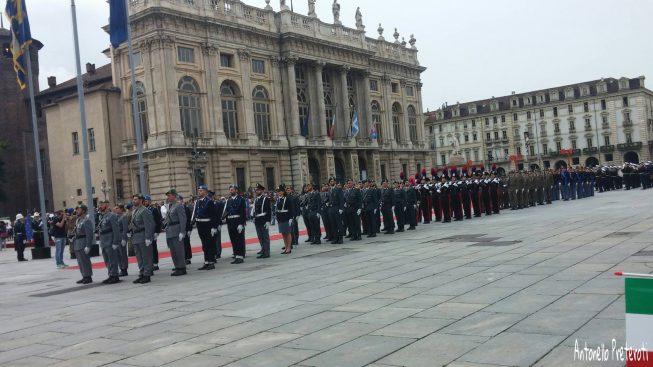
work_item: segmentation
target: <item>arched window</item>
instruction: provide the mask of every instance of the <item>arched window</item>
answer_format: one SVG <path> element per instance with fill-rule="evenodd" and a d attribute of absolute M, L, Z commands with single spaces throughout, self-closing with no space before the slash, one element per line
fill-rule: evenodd
<path fill-rule="evenodd" d="M 234 139 L 238 137 L 239 130 L 238 125 L 238 118 L 237 103 L 238 97 L 237 90 L 231 81 L 224 81 L 221 86 L 221 100 L 222 110 L 223 126 L 226 137 L 229 138 Z"/>
<path fill-rule="evenodd" d="M 411 142 L 416 143 L 417 143 L 417 116 L 416 111 L 414 106 L 410 105 L 407 109 L 409 133 Z"/>
<path fill-rule="evenodd" d="M 371 104 L 372 120 L 373 128 L 373 132 L 376 132 L 376 135 L 378 140 L 382 140 L 382 127 L 381 112 L 380 105 L 378 101 L 372 101 Z"/>
<path fill-rule="evenodd" d="M 268 94 L 265 88 L 261 86 L 256 86 L 252 92 L 255 127 L 257 136 L 262 140 L 271 140 L 270 108 L 270 106 Z"/>
<path fill-rule="evenodd" d="M 137 80 L 136 84 L 137 106 L 137 117 L 140 124 L 142 141 L 145 142 L 147 141 L 149 135 L 149 131 L 147 109 L 147 103 L 145 95 L 145 89 L 143 83 Z M 133 136 L 136 137 L 136 123 L 134 122 L 133 105 L 130 100 L 130 109 L 132 112 L 131 118 L 132 120 L 132 126 L 134 130 Z M 130 90 L 130 98 L 132 94 Z"/>
<path fill-rule="evenodd" d="M 325 69 L 322 73 L 322 78 L 324 95 L 325 113 L 326 130 L 328 134 L 331 130 L 332 122 L 333 124 L 334 110 L 333 95 L 334 91 L 330 71 Z"/>
<path fill-rule="evenodd" d="M 401 105 L 396 101 L 392 106 L 392 118 L 393 126 L 394 138 L 396 142 L 402 142 L 404 139 L 401 133 L 401 113 L 402 115 Z"/>
<path fill-rule="evenodd" d="M 198 137 L 201 132 L 201 111 L 199 91 L 199 87 L 196 81 L 192 77 L 184 76 L 180 81 L 178 86 L 179 102 L 182 129 L 185 137 Z"/>

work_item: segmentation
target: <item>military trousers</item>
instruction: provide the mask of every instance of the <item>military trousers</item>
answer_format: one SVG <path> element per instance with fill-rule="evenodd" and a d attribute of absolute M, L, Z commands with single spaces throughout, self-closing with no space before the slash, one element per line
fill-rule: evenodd
<path fill-rule="evenodd" d="M 417 225 L 417 215 L 415 205 L 417 204 L 408 204 L 405 211 L 406 221 L 410 228 L 416 227 Z"/>
<path fill-rule="evenodd" d="M 405 224 L 405 208 L 404 204 L 398 204 L 400 205 L 396 205 L 394 210 L 394 214 L 396 218 L 396 225 L 398 230 L 404 230 Z"/>
<path fill-rule="evenodd" d="M 178 237 L 171 237 L 166 239 L 167 245 L 171 252 L 171 255 L 175 269 L 178 270 L 186 269 L 186 262 L 184 246 L 183 240 L 180 241 Z"/>
<path fill-rule="evenodd" d="M 119 266 L 121 270 L 125 270 L 125 272 L 128 268 L 128 254 L 127 243 L 125 243 L 124 247 L 121 243 L 117 251 L 118 255 Z"/>
<path fill-rule="evenodd" d="M 342 216 L 339 211 L 336 207 L 329 207 L 329 219 L 331 226 L 331 239 L 334 240 L 338 238 L 343 236 L 344 230 L 342 220 Z"/>
<path fill-rule="evenodd" d="M 261 255 L 270 256 L 270 244 L 269 229 L 265 229 L 265 224 L 255 224 L 256 231 L 257 235 L 261 248 Z"/>
<path fill-rule="evenodd" d="M 139 272 L 140 276 L 152 276 L 153 272 L 153 252 L 152 248 L 155 244 L 153 243 L 148 246 L 144 243 L 134 243 L 133 245 L 138 264 Z"/>
<path fill-rule="evenodd" d="M 320 213 L 317 211 L 311 211 L 308 216 L 309 220 L 309 237 L 314 241 L 312 242 L 319 241 L 321 238 Z"/>
<path fill-rule="evenodd" d="M 358 238 L 361 234 L 361 227 L 360 216 L 358 215 L 356 210 L 352 208 L 348 208 L 346 211 L 346 219 L 348 230 L 349 235 L 353 238 Z"/>
<path fill-rule="evenodd" d="M 244 258 L 246 250 L 245 239 L 245 231 L 244 224 L 241 233 L 238 232 L 238 227 L 240 223 L 236 221 L 232 221 L 227 223 L 228 231 L 234 255 L 238 258 Z"/>
<path fill-rule="evenodd" d="M 392 207 L 390 206 L 383 206 L 382 208 L 383 222 L 384 226 L 383 230 L 386 231 L 394 231 L 395 225 L 394 219 L 393 216 Z"/>
<path fill-rule="evenodd" d="M 211 228 L 210 223 L 198 222 L 197 224 L 197 228 L 200 239 L 202 243 L 202 247 L 204 255 L 204 259 L 205 263 L 215 263 L 216 259 L 216 245 L 214 236 L 211 236 Z"/>
<path fill-rule="evenodd" d="M 76 258 L 80 271 L 81 275 L 84 277 L 91 277 L 93 274 L 92 270 L 92 266 L 89 255 L 87 255 L 83 248 L 80 250 L 74 250 Z"/>
<path fill-rule="evenodd" d="M 102 249 L 102 255 L 106 266 L 108 271 L 109 276 L 119 276 L 119 253 L 118 255 L 119 248 L 114 250 L 110 244 L 109 246 L 102 246 L 101 251 Z M 122 246 L 117 246 L 120 247 Z"/>

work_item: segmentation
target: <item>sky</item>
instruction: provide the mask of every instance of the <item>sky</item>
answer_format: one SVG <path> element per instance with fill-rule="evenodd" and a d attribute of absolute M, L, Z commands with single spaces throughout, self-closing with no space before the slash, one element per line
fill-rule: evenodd
<path fill-rule="evenodd" d="M 378 37 L 377 28 L 382 23 L 386 40 L 393 40 L 394 27 L 407 41 L 413 33 L 416 38 L 420 64 L 428 69 L 422 74 L 424 111 L 437 109 L 446 102 L 450 104 L 525 92 L 608 77 L 636 77 L 644 75 L 650 78 L 646 83 L 653 83 L 653 45 L 651 41 L 653 0 L 557 0 L 535 1 L 513 0 L 340 0 L 342 24 L 354 28 L 356 7 L 360 6 L 368 37 Z M 40 54 L 40 89 L 47 88 L 46 77 L 54 75 L 60 83 L 75 76 L 75 65 L 70 2 L 65 0 L 26 0 L 33 36 L 45 45 Z M 106 0 L 76 0 L 82 67 L 88 62 L 101 66 L 110 61 L 100 52 L 109 46 L 109 36 L 100 28 L 108 23 L 109 9 Z M 324 22 L 332 22 L 331 0 L 317 0 L 316 8 L 318 17 Z M 293 0 L 295 13 L 307 14 L 308 0 Z M 265 0 L 243 0 L 248 5 L 265 7 Z M 279 0 L 271 0 L 274 10 L 279 10 Z"/>

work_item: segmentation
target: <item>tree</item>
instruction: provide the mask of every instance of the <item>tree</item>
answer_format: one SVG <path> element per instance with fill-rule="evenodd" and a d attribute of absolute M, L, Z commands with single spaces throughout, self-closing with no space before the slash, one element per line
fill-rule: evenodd
<path fill-rule="evenodd" d="M 7 200 L 7 198 L 3 185 L 6 181 L 6 173 L 4 167 L 4 154 L 6 149 L 6 145 L 5 142 L 0 141 L 0 202 L 3 202 Z"/>

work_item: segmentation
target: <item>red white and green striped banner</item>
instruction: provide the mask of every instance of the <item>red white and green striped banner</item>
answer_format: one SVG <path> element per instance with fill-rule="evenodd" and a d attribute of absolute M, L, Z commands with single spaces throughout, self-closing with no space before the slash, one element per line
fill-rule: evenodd
<path fill-rule="evenodd" d="M 626 367 L 653 367 L 653 278 L 625 278 L 625 285 L 626 313 L 625 317 L 626 325 L 626 345 L 628 349 Z"/>

